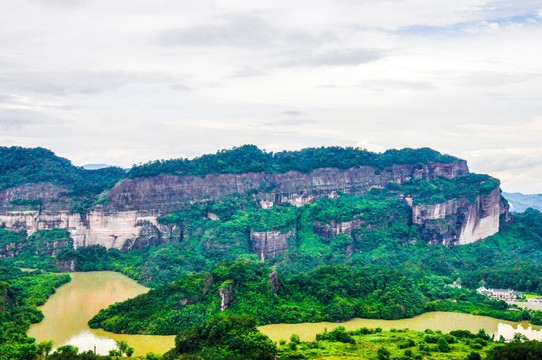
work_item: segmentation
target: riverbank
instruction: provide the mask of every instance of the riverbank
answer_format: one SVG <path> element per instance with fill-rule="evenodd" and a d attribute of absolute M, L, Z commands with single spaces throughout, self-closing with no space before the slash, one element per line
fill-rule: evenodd
<path fill-rule="evenodd" d="M 29 336 L 36 338 L 38 342 L 52 340 L 55 348 L 67 344 L 77 346 L 80 351 L 95 350 L 99 354 L 107 354 L 109 350 L 116 348 L 115 341 L 126 340 L 135 350 L 134 355 L 144 355 L 148 352 L 163 353 L 172 348 L 174 344 L 174 336 L 137 335 L 117 334 L 107 332 L 100 329 L 95 330 L 88 327 L 88 320 L 101 309 L 110 305 L 147 292 L 150 289 L 119 273 L 105 271 L 103 272 L 86 272 L 70 273 L 72 281 L 62 286 L 39 309 L 44 313 L 44 318 L 40 323 L 32 325 L 28 333 Z"/>
<path fill-rule="evenodd" d="M 542 340 L 542 326 L 536 326 L 526 322 L 515 322 L 496 319 L 491 317 L 451 312 L 429 312 L 412 318 L 397 320 L 364 319 L 357 318 L 344 322 L 330 322 L 287 324 L 274 324 L 261 326 L 257 328 L 274 341 L 278 341 L 282 339 L 289 339 L 292 334 L 297 334 L 302 341 L 315 341 L 316 334 L 332 330 L 340 326 L 351 331 L 364 327 L 371 328 L 380 328 L 384 330 L 399 329 L 407 329 L 421 331 L 428 329 L 441 331 L 445 333 L 455 330 L 468 330 L 475 333 L 482 328 L 490 335 L 494 335 L 498 339 L 501 335 L 506 339 L 512 339 L 515 333 L 520 333 L 531 339 Z"/>

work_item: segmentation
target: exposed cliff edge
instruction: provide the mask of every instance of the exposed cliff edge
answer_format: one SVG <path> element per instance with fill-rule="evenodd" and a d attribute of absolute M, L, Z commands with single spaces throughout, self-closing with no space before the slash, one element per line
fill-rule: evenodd
<path fill-rule="evenodd" d="M 26 230 L 29 236 L 37 230 L 50 229 L 64 229 L 69 231 L 75 248 L 96 245 L 128 251 L 135 247 L 139 248 L 171 241 L 177 237 L 182 240 L 182 229 L 160 223 L 159 217 L 195 203 L 201 203 L 236 194 L 243 194 L 258 202 L 261 208 L 271 208 L 275 205 L 291 205 L 299 207 L 323 197 L 331 198 L 347 194 L 363 196 L 372 189 L 384 189 L 391 184 L 398 186 L 417 180 L 453 179 L 470 176 L 465 160 L 452 159 L 447 162 L 408 163 L 385 166 L 362 166 L 344 169 L 336 168 L 317 168 L 308 172 L 290 170 L 280 173 L 262 171 L 242 173 L 212 173 L 200 176 L 194 175 L 163 173 L 153 176 L 125 178 L 103 193 L 89 206 L 90 210 L 74 212 L 73 199 L 62 186 L 51 183 L 24 184 L 0 191 L 0 225 L 9 230 Z M 455 197 L 436 202 L 407 194 L 403 195 L 404 202 L 411 210 L 411 223 L 419 227 L 422 238 L 431 243 L 440 243 L 448 245 L 462 245 L 482 239 L 499 231 L 499 215 L 507 214 L 506 203 L 501 203 L 500 190 L 497 182 L 493 188 L 471 195 L 459 194 Z M 273 229 L 269 231 L 250 231 L 250 248 L 263 260 L 278 255 L 290 247 L 290 242 L 295 236 L 295 229 L 280 231 Z M 353 230 L 366 226 L 363 222 L 355 218 L 351 221 L 315 225 L 315 232 L 325 239 L 340 234 L 351 235 Z M 208 218 L 219 221 L 217 214 L 209 213 Z"/>
<path fill-rule="evenodd" d="M 133 210 L 151 210 L 165 213 L 173 211 L 187 201 L 202 201 L 236 193 L 242 194 L 252 191 L 263 199 L 281 203 L 290 203 L 294 205 L 300 205 L 315 197 L 326 196 L 333 192 L 340 191 L 345 193 L 362 194 L 373 188 L 381 188 L 392 182 L 399 184 L 411 179 L 431 179 L 441 176 L 452 179 L 460 175 L 468 175 L 468 168 L 465 160 L 458 160 L 450 163 L 431 163 L 420 165 L 407 164 L 390 166 L 380 169 L 366 166 L 349 169 L 325 168 L 315 170 L 309 173 L 294 171 L 278 174 L 261 172 L 240 174 L 212 174 L 204 176 L 180 176 L 164 174 L 158 176 L 123 180 L 106 193 L 108 199 L 107 208 L 118 211 Z"/>
<path fill-rule="evenodd" d="M 161 238 L 160 228 L 165 231 L 169 229 L 158 224 L 156 215 L 137 211 L 112 212 L 92 211 L 86 214 L 70 213 L 66 211 L 56 212 L 21 211 L 9 211 L 0 215 L 0 223 L 4 228 L 15 231 L 26 230 L 29 236 L 38 230 L 63 229 L 69 231 L 75 248 L 84 246 L 99 245 L 107 248 L 130 249 L 139 242 L 143 241 L 147 244 L 158 244 Z M 144 239 L 140 238 L 143 234 Z"/>

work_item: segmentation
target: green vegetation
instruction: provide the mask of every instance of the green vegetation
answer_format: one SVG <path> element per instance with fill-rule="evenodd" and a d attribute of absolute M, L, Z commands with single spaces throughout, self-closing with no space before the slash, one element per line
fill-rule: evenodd
<path fill-rule="evenodd" d="M 87 170 L 72 165 L 69 160 L 56 156 L 52 151 L 42 148 L 0 147 L 0 191 L 25 184 L 40 183 L 52 183 L 66 190 L 65 195 L 74 201 L 74 211 L 82 211 L 88 208 L 95 201 L 94 197 L 107 189 L 111 188 L 114 184 L 125 176 L 125 171 L 117 167 L 112 167 L 95 170 Z M 39 197 L 34 199 L 20 199 L 10 202 L 13 206 L 25 208 L 40 208 L 42 201 Z"/>
<path fill-rule="evenodd" d="M 11 232 L 0 228 L 0 251 L 9 254 L 13 254 L 17 253 L 17 256 L 7 260 L 17 267 L 41 269 L 47 271 L 58 271 L 58 263 L 59 257 L 55 259 L 54 255 L 60 252 L 73 248 L 73 242 L 68 231 L 63 229 L 42 230 L 38 230 L 28 237 L 26 231 L 16 232 Z"/>
<path fill-rule="evenodd" d="M 257 320 L 258 324 L 330 321 L 342 321 L 355 317 L 389 319 L 397 319 L 414 316 L 430 310 L 470 312 L 482 313 L 512 320 L 519 320 L 522 312 L 507 311 L 505 302 L 491 300 L 472 291 L 447 287 L 439 277 L 426 278 L 404 271 L 388 270 L 372 267 L 355 270 L 341 266 L 327 266 L 289 278 L 281 278 L 279 286 L 270 282 L 272 270 L 267 264 L 259 261 L 240 260 L 218 264 L 210 272 L 185 275 L 175 282 L 157 288 L 147 293 L 100 311 L 88 324 L 93 328 L 100 327 L 112 332 L 155 334 L 174 334 L 190 325 L 202 323 L 221 313 L 221 303 L 228 305 L 223 314 L 249 315 Z"/>
<path fill-rule="evenodd" d="M 264 217 L 262 222 L 252 220 L 256 225 L 275 224 L 280 227 L 293 221 L 298 237 L 292 239 L 292 248 L 264 264 L 238 250 L 244 260 L 216 265 L 211 271 L 205 272 L 215 259 L 202 257 L 198 266 L 203 270 L 192 270 L 197 266 L 187 267 L 182 278 L 125 303 L 118 304 L 102 312 L 91 321 L 92 326 L 118 332 L 170 334 L 182 329 L 183 319 L 201 322 L 219 313 L 221 299 L 217 292 L 221 289 L 231 289 L 233 299 L 227 311 L 238 315 L 249 314 L 261 323 L 340 320 L 358 317 L 393 319 L 413 316 L 426 311 L 456 311 L 516 321 L 529 320 L 535 324 L 542 323 L 542 313 L 537 311 L 509 311 L 506 302 L 490 299 L 473 291 L 484 281 L 487 286 L 537 289 L 541 280 L 537 265 L 542 259 L 541 236 L 542 213 L 535 211 L 529 211 L 518 216 L 497 235 L 470 245 L 450 248 L 438 245 L 428 245 L 415 239 L 416 232 L 405 224 L 399 227 L 401 210 L 390 205 L 397 215 L 389 217 L 388 206 L 381 207 L 383 215 L 377 217 L 379 206 L 370 206 L 373 215 L 371 224 L 379 224 L 368 231 L 324 239 L 303 228 L 305 213 L 323 222 L 327 219 L 348 220 L 362 209 L 368 198 L 343 197 L 336 199 L 323 199 L 301 208 L 288 207 L 277 212 L 273 210 L 245 210 L 242 214 L 247 218 Z M 162 275 L 175 277 L 175 267 L 190 261 L 180 262 L 169 257 L 182 255 L 181 249 L 175 256 L 165 251 L 181 247 L 189 241 L 171 244 L 155 250 L 160 256 L 150 261 L 156 264 L 153 271 Z M 276 269 L 281 285 L 277 291 L 268 284 L 272 266 Z M 458 278 L 464 285 L 463 290 L 445 286 Z M 133 256 L 133 254 L 117 254 L 116 263 L 123 263 L 124 256 Z M 229 220 L 241 223 L 234 210 Z M 346 250 L 347 246 L 362 249 L 349 254 Z M 194 260 L 197 252 L 182 254 Z M 289 221 L 275 220 L 280 213 Z M 517 257 L 524 258 L 519 264 L 531 264 L 519 267 Z M 291 211 L 300 211 L 301 216 L 293 216 Z M 219 223 L 208 219 L 203 222 Z M 193 231 L 187 224 L 188 232 Z"/>
<path fill-rule="evenodd" d="M 200 325 L 191 327 L 180 332 L 175 339 L 175 348 L 164 355 L 163 360 L 186 359 L 214 360 L 216 359 L 231 360 L 273 360 L 276 353 L 276 346 L 268 337 L 260 333 L 256 328 L 255 320 L 247 316 L 240 316 L 228 315 L 215 317 Z"/>
<path fill-rule="evenodd" d="M 192 160 L 185 159 L 159 160 L 140 165 L 136 165 L 126 174 L 130 178 L 156 176 L 162 174 L 195 175 L 202 176 L 213 173 L 227 173 L 238 174 L 252 172 L 283 173 L 290 171 L 297 171 L 308 173 L 319 168 L 335 168 L 346 169 L 364 166 L 380 168 L 397 164 L 407 164 L 420 165 L 429 162 L 438 162 L 449 163 L 459 159 L 452 156 L 442 154 L 429 148 L 414 149 L 390 150 L 383 153 L 374 153 L 364 149 L 348 147 L 331 147 L 309 148 L 297 151 L 285 151 L 274 153 L 262 150 L 253 145 L 245 145 L 228 150 L 222 150 L 214 154 L 203 155 Z"/>
<path fill-rule="evenodd" d="M 36 344 L 33 338 L 27 338 L 26 333 L 31 323 L 37 323 L 43 318 L 43 314 L 36 308 L 44 303 L 49 296 L 54 293 L 56 288 L 69 281 L 69 275 L 60 275 L 43 273 L 38 271 L 34 272 L 23 272 L 7 264 L 0 258 L 0 360 L 30 360 L 36 358 L 38 349 L 47 350 L 47 344 Z"/>
<path fill-rule="evenodd" d="M 317 340 L 312 342 L 301 342 L 297 339 L 292 339 L 289 343 L 283 342 L 278 345 L 277 360 L 302 359 L 376 359 L 380 360 L 399 359 L 435 359 L 478 360 L 482 359 L 495 360 L 535 359 L 540 357 L 542 353 L 542 343 L 535 341 L 523 341 L 518 338 L 507 344 L 495 341 L 482 330 L 477 334 L 462 330 L 453 331 L 448 334 L 444 334 L 439 331 L 428 330 L 421 332 L 404 329 L 385 331 L 363 328 L 352 331 L 347 331 L 343 328 L 339 327 L 330 332 L 317 335 Z"/>

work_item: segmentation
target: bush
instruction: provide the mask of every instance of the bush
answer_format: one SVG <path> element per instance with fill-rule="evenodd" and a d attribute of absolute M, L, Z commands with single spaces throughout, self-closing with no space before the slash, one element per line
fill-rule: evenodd
<path fill-rule="evenodd" d="M 450 351 L 450 347 L 445 337 L 440 337 L 437 342 L 437 347 L 440 352 L 448 352 Z"/>

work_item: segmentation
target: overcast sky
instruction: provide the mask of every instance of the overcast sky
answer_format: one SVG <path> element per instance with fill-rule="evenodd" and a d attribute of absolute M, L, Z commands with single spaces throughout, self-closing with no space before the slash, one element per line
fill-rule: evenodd
<path fill-rule="evenodd" d="M 501 178 L 504 190 L 542 194 L 542 0 L 487 1 L 483 0 L 327 0 L 269 1 L 249 0 L 209 1 L 155 0 L 23 0 L 0 2 L 0 144 L 48 148 L 78 164 L 105 163 L 128 167 L 135 163 L 178 157 L 191 157 L 249 143 L 270 151 L 328 145 L 359 146 L 375 151 L 407 147 L 428 147 L 467 159 L 472 170 Z"/>

